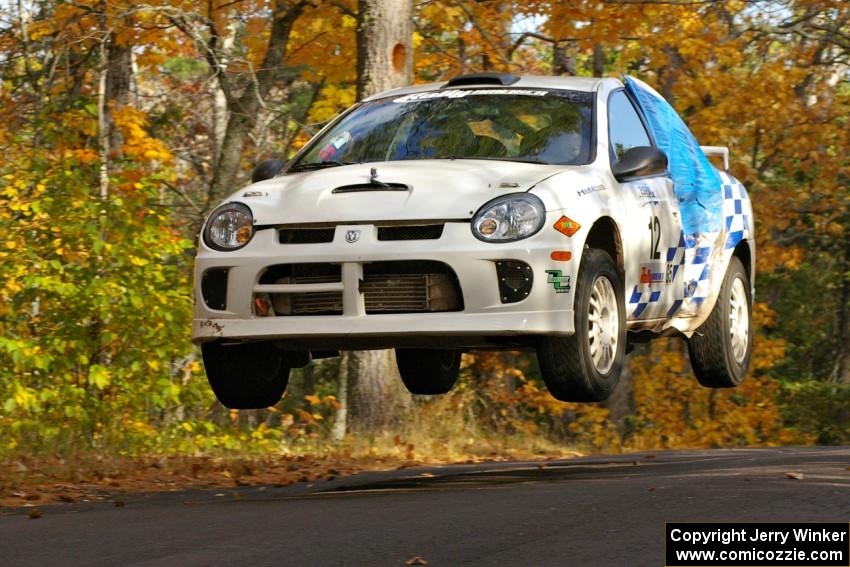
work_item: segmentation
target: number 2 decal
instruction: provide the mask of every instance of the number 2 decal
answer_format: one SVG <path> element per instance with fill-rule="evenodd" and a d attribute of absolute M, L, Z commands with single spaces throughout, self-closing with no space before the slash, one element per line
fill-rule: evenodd
<path fill-rule="evenodd" d="M 649 228 L 651 232 L 650 253 L 650 259 L 655 260 L 660 259 L 660 254 L 658 248 L 661 236 L 661 225 L 658 216 L 652 216 L 649 223 Z"/>

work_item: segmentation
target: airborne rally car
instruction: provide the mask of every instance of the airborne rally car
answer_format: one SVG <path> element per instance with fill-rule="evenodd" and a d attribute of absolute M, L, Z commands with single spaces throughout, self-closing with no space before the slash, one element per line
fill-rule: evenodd
<path fill-rule="evenodd" d="M 290 162 L 263 162 L 254 171 L 254 183 L 230 196 L 205 222 L 196 263 L 196 304 L 192 338 L 201 344 L 207 377 L 220 402 L 231 408 L 259 408 L 276 404 L 284 391 L 291 368 L 342 350 L 394 348 L 402 380 L 413 394 L 435 394 L 449 392 L 457 378 L 461 352 L 478 349 L 535 349 L 543 379 L 554 398 L 569 401 L 594 401 L 606 399 L 618 381 L 629 345 L 671 333 L 687 338 L 692 366 L 699 382 L 706 387 L 735 387 L 747 372 L 752 344 L 751 308 L 755 259 L 752 209 L 746 191 L 728 172 L 727 149 L 701 147 L 676 113 L 655 91 L 637 79 L 538 77 L 485 73 L 381 93 L 349 109 L 320 132 Z M 722 156 L 725 170 L 715 169 L 705 154 Z"/>

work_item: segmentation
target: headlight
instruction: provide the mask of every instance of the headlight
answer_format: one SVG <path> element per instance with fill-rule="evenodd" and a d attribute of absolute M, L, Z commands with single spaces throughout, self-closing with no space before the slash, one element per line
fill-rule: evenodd
<path fill-rule="evenodd" d="M 481 207 L 472 219 L 472 231 L 477 239 L 487 242 L 511 242 L 532 236 L 541 229 L 545 221 L 545 208 L 541 200 L 532 194 L 524 193 L 516 193 L 502 196 L 492 200 Z"/>
<path fill-rule="evenodd" d="M 252 212 L 246 205 L 238 203 L 229 203 L 220 207 L 212 213 L 208 219 L 203 233 L 204 241 L 211 248 L 221 251 L 231 251 L 241 248 L 249 242 L 254 232 Z"/>

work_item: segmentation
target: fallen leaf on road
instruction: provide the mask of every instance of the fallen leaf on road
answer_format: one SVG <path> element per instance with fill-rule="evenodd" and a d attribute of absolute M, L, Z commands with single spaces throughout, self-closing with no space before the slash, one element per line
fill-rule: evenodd
<path fill-rule="evenodd" d="M 420 556 L 415 556 L 405 562 L 405 565 L 427 565 L 427 561 L 425 560 Z"/>
<path fill-rule="evenodd" d="M 799 472 L 786 472 L 785 475 L 788 479 L 802 480 L 805 478 L 804 477 L 803 473 Z"/>
<path fill-rule="evenodd" d="M 436 476 L 432 473 L 428 472 L 424 472 L 419 475 L 422 477 L 432 477 Z"/>
<path fill-rule="evenodd" d="M 42 517 L 42 513 L 39 509 L 35 508 L 32 508 L 27 516 L 31 519 L 37 519 Z"/>
<path fill-rule="evenodd" d="M 124 507 L 125 504 L 124 501 L 120 500 L 116 500 L 115 502 L 114 500 L 114 506 L 117 507 Z"/>

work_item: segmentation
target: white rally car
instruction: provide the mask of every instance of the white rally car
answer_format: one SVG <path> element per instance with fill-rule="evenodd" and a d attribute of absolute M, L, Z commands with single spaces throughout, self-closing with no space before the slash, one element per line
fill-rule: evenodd
<path fill-rule="evenodd" d="M 457 377 L 461 352 L 478 349 L 534 349 L 549 392 L 562 401 L 603 401 L 615 387 L 631 344 L 672 333 L 687 338 L 694 374 L 705 387 L 731 387 L 741 382 L 748 368 L 752 342 L 751 308 L 755 259 L 752 209 L 745 188 L 729 174 L 726 148 L 701 148 L 675 111 L 653 89 L 633 78 L 518 77 L 506 74 L 484 73 L 381 93 L 349 109 L 320 132 L 290 162 L 268 161 L 255 168 L 253 183 L 231 195 L 206 219 L 196 261 L 196 304 L 192 338 L 201 344 L 207 377 L 220 402 L 231 408 L 259 408 L 276 404 L 285 389 L 290 369 L 343 350 L 394 348 L 402 380 L 413 394 L 435 394 L 449 392 Z M 714 168 L 705 154 L 723 157 L 725 170 Z"/>

